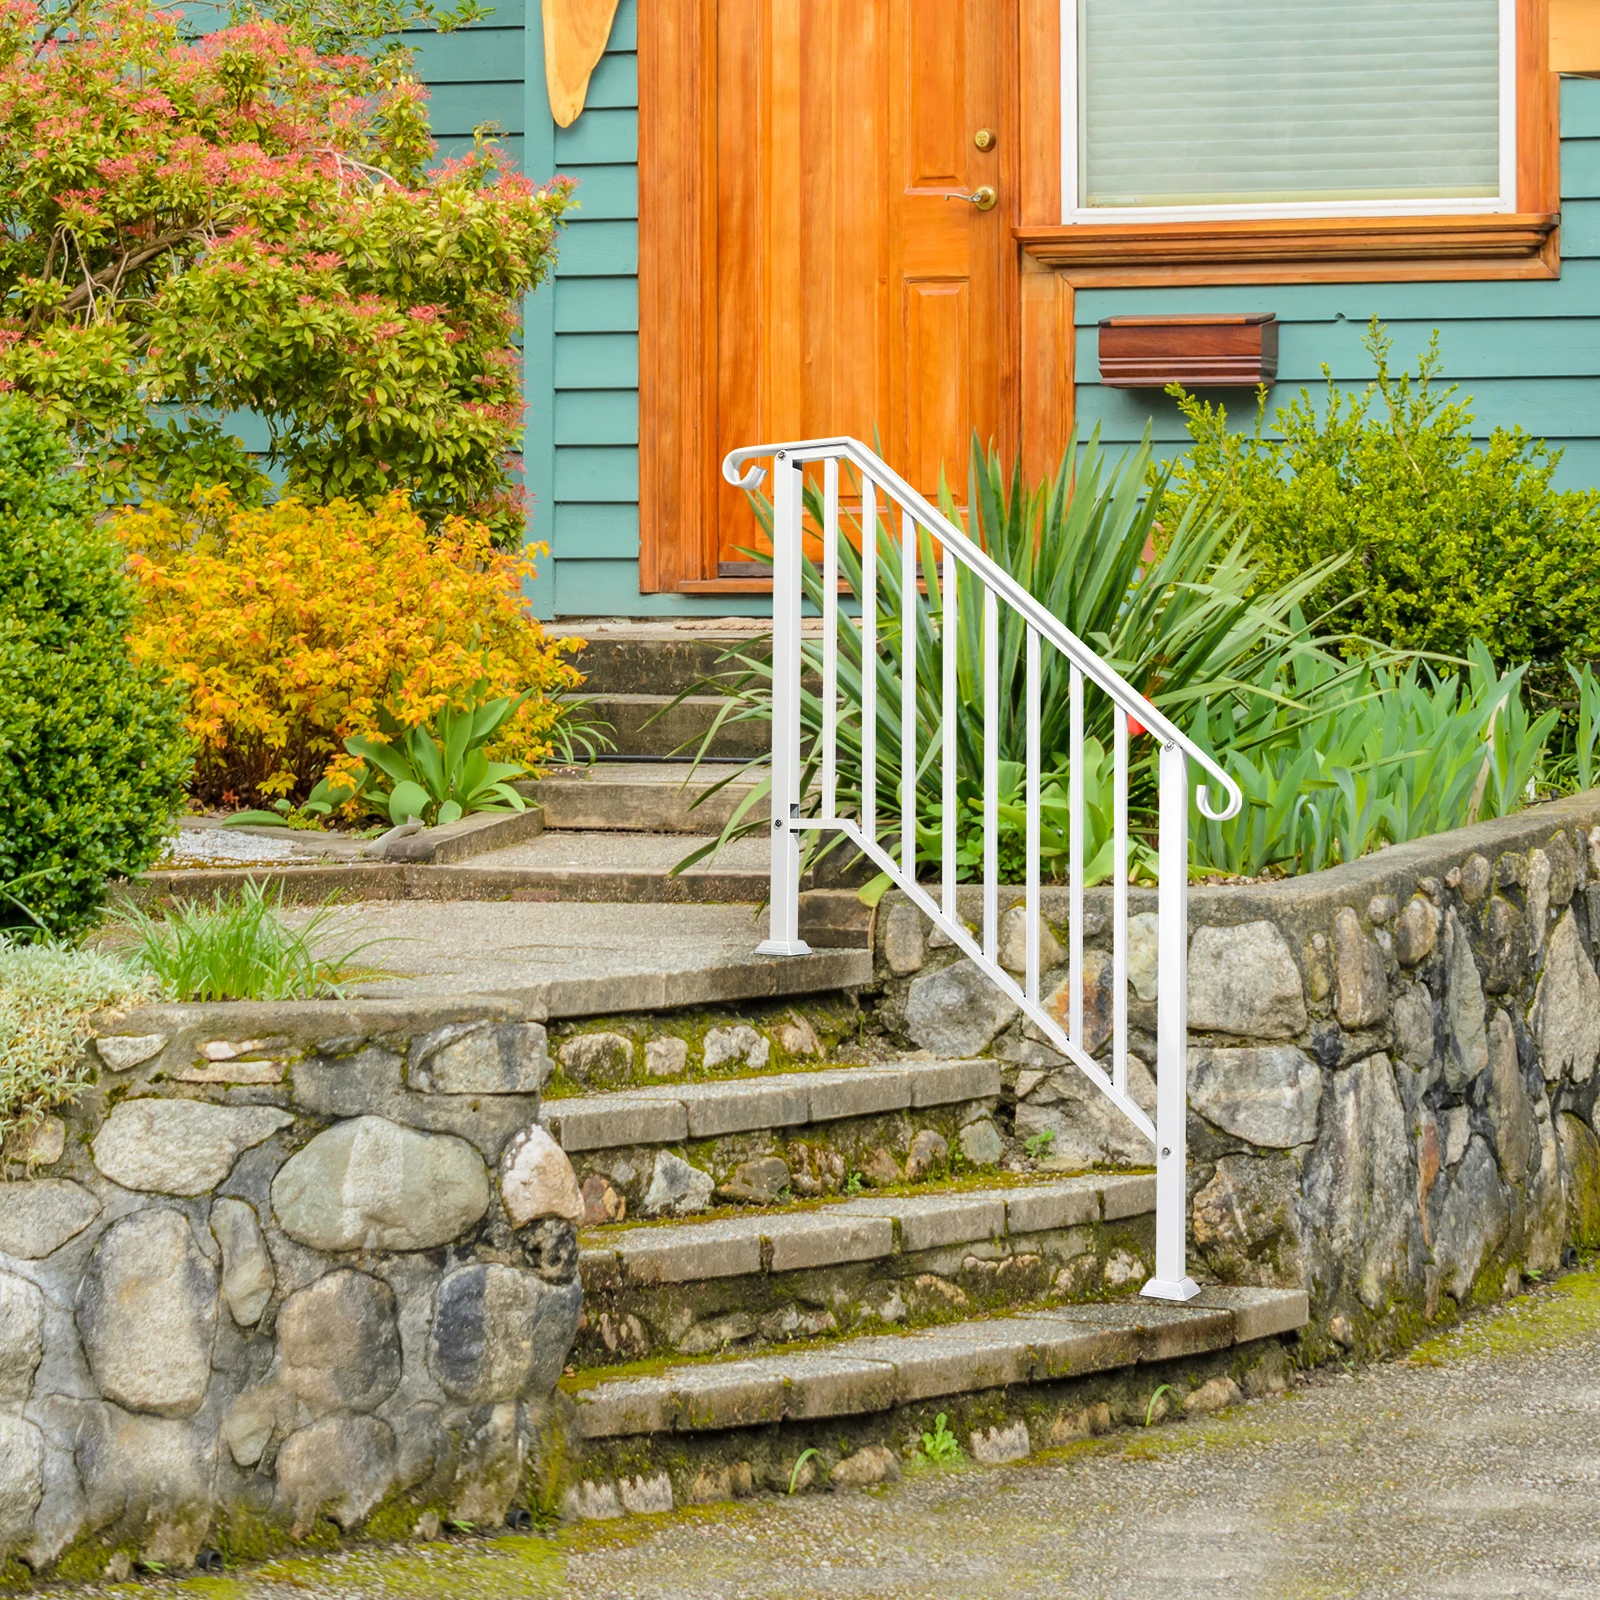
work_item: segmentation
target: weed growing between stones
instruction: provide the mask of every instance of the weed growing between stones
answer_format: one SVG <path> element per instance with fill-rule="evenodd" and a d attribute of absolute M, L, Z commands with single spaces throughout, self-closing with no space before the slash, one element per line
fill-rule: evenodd
<path fill-rule="evenodd" d="M 934 1428 L 921 1434 L 920 1454 L 929 1462 L 935 1465 L 954 1465 L 964 1460 L 964 1453 L 954 1433 L 948 1429 L 946 1413 L 941 1412 L 936 1416 Z"/>

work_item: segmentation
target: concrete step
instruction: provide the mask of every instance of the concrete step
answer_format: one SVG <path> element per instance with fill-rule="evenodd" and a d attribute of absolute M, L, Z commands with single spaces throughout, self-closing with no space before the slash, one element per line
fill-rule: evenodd
<path fill-rule="evenodd" d="M 581 771 L 562 771 L 517 785 L 525 797 L 542 811 L 546 829 L 555 830 L 654 832 L 701 835 L 717 833 L 726 826 L 736 807 L 755 787 L 753 782 L 732 781 L 696 805 L 719 780 L 738 777 L 741 763 L 705 763 L 692 770 L 688 762 L 601 762 Z"/>
<path fill-rule="evenodd" d="M 574 659 L 585 676 L 586 695 L 638 695 L 670 697 L 691 688 L 705 678 L 727 671 L 730 665 L 721 659 L 731 648 L 759 658 L 758 642 L 771 625 L 762 619 L 720 619 L 712 626 L 683 627 L 674 622 L 632 622 L 604 621 L 585 625 L 586 648 Z"/>
<path fill-rule="evenodd" d="M 576 1358 L 588 1366 L 772 1345 L 813 1338 L 954 1321 L 973 1312 L 1138 1288 L 1152 1271 L 1154 1178 L 1143 1173 L 968 1186 L 956 1181 L 812 1206 L 788 1205 L 694 1222 L 684 1220 L 586 1229 L 580 1236 L 586 1312 Z"/>
<path fill-rule="evenodd" d="M 820 1484 L 848 1457 L 860 1464 L 854 1482 L 896 1476 L 938 1419 L 959 1446 L 985 1463 L 1013 1460 L 1123 1424 L 1136 1424 L 1284 1387 L 1289 1360 L 1282 1341 L 1307 1323 L 1305 1291 L 1207 1286 L 1196 1300 L 1180 1306 L 1142 1300 L 1073 1304 L 888 1336 L 872 1335 L 765 1357 L 677 1364 L 643 1376 L 580 1372 L 562 1383 L 574 1402 L 576 1473 L 566 1505 L 573 1517 L 602 1517 Z"/>
<path fill-rule="evenodd" d="M 691 695 L 681 699 L 662 693 L 586 695 L 593 718 L 610 725 L 616 753 L 628 759 L 682 757 L 700 754 L 705 737 L 730 702 L 719 694 Z M 763 720 L 724 722 L 703 753 L 725 760 L 741 760 L 764 753 L 770 748 L 770 725 Z"/>

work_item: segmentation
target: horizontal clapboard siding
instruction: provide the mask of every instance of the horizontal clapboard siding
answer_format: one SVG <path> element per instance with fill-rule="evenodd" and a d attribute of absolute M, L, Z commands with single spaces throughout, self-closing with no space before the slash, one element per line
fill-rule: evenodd
<path fill-rule="evenodd" d="M 1562 80 L 1562 273 L 1557 281 L 1256 286 L 1233 288 L 1080 291 L 1076 298 L 1077 406 L 1082 431 L 1099 425 L 1104 441 L 1129 445 L 1149 426 L 1166 455 L 1180 451 L 1188 439 L 1173 401 L 1154 391 L 1109 389 L 1098 384 L 1097 323 L 1107 315 L 1274 311 L 1280 323 L 1280 366 L 1268 408 L 1288 403 L 1302 387 L 1321 392 L 1324 363 L 1339 386 L 1357 392 L 1371 379 L 1371 364 L 1361 342 L 1371 316 L 1379 316 L 1393 340 L 1392 363 L 1413 365 L 1435 329 L 1440 333 L 1441 383 L 1458 385 L 1483 436 L 1496 426 L 1518 426 L 1564 450 L 1556 481 L 1571 488 L 1600 485 L 1600 80 Z M 1238 427 L 1254 425 L 1254 398 L 1248 391 L 1211 390 Z"/>

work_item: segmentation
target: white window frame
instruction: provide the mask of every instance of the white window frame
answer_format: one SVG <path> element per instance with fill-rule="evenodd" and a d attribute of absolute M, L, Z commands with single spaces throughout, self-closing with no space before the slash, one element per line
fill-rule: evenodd
<path fill-rule="evenodd" d="M 1121 206 L 1086 207 L 1079 204 L 1079 159 L 1081 110 L 1079 102 L 1079 0 L 1062 0 L 1062 202 L 1064 224 L 1152 223 L 1188 221 L 1489 214 L 1517 211 L 1518 122 L 1517 113 L 1517 0 L 1499 0 L 1499 196 L 1462 198 L 1436 197 L 1420 200 L 1320 201 L 1143 207 Z"/>

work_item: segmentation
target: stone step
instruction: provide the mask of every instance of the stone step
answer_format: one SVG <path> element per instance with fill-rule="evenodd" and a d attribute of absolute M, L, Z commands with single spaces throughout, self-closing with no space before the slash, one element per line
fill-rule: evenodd
<path fill-rule="evenodd" d="M 585 695 L 641 695 L 670 697 L 692 688 L 704 679 L 729 670 L 721 659 L 729 649 L 740 648 L 755 658 L 756 643 L 771 625 L 760 619 L 721 619 L 714 627 L 683 628 L 671 622 L 601 622 L 584 625 L 585 648 L 574 660 L 585 677 Z"/>
<path fill-rule="evenodd" d="M 673 1365 L 645 1376 L 579 1372 L 562 1383 L 574 1403 L 575 1480 L 566 1505 L 574 1517 L 603 1517 L 796 1487 L 825 1482 L 850 1460 L 837 1485 L 893 1478 L 938 1418 L 958 1445 L 983 1462 L 1011 1461 L 1125 1423 L 1139 1424 L 1167 1414 L 1214 1409 L 1247 1394 L 1284 1388 L 1289 1362 L 1281 1341 L 1307 1324 L 1308 1300 L 1305 1291 L 1209 1286 L 1183 1306 L 1142 1300 L 1064 1305 L 892 1335 L 868 1335 L 802 1351 Z"/>
<path fill-rule="evenodd" d="M 674 1221 L 590 1228 L 579 1237 L 587 1310 L 576 1349 L 579 1362 L 593 1366 L 950 1321 L 973 1312 L 1138 1288 L 1152 1271 L 1154 1178 L 1142 1173 L 970 1186 L 950 1182 L 901 1193 L 749 1211 L 702 1222 Z M 658 1157 L 656 1179 L 664 1192 L 677 1172 L 668 1154 Z"/>
<path fill-rule="evenodd" d="M 725 827 L 737 806 L 753 790 L 753 782 L 732 781 L 698 804 L 694 802 L 724 778 L 734 777 L 742 770 L 739 763 L 706 763 L 692 770 L 688 762 L 603 762 L 579 772 L 562 771 L 517 785 L 521 793 L 542 811 L 545 828 L 555 830 L 655 832 L 698 835 L 715 834 Z"/>
<path fill-rule="evenodd" d="M 683 757 L 701 754 L 704 737 L 730 702 L 718 694 L 690 695 L 681 699 L 662 693 L 585 695 L 592 717 L 609 725 L 616 753 L 629 759 Z M 703 753 L 724 760 L 742 760 L 765 753 L 770 747 L 770 725 L 763 720 L 724 722 Z"/>

